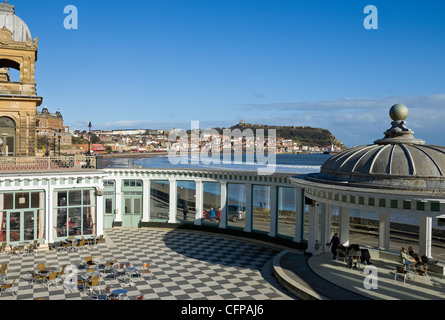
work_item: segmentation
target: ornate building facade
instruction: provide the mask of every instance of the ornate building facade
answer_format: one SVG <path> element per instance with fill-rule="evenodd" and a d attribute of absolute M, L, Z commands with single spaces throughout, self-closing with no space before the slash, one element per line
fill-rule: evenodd
<path fill-rule="evenodd" d="M 0 156 L 34 156 L 36 147 L 36 133 L 37 107 L 41 105 L 43 99 L 37 96 L 35 76 L 35 64 L 37 60 L 38 42 L 38 38 L 32 39 L 31 34 L 27 25 L 19 17 L 15 15 L 15 7 L 9 4 L 6 2 L 0 4 L 0 140 Z M 18 82 L 12 82 L 9 73 L 10 68 L 20 71 L 20 78 Z"/>

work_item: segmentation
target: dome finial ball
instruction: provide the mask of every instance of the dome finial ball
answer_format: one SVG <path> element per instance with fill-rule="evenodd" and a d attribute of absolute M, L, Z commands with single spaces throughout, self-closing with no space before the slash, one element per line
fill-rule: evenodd
<path fill-rule="evenodd" d="M 392 120 L 395 121 L 404 121 L 408 117 L 409 111 L 407 107 L 405 105 L 401 104 L 397 104 L 393 106 L 392 106 L 389 112 L 389 114 Z"/>

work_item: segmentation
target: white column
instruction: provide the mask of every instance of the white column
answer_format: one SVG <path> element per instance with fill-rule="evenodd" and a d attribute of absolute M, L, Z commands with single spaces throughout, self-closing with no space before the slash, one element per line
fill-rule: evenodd
<path fill-rule="evenodd" d="M 177 207 L 177 188 L 176 179 L 169 179 L 170 194 L 169 195 L 169 218 L 168 222 L 171 223 L 176 223 Z"/>
<path fill-rule="evenodd" d="M 246 183 L 245 186 L 246 199 L 245 197 L 246 205 L 246 218 L 244 231 L 247 232 L 251 232 L 252 230 L 253 213 L 252 198 L 252 184 Z"/>
<path fill-rule="evenodd" d="M 316 245 L 317 236 L 318 214 L 318 205 L 316 201 L 313 201 L 314 205 L 310 205 L 309 209 L 308 226 L 308 246 L 306 251 L 314 255 L 317 254 Z"/>
<path fill-rule="evenodd" d="M 305 198 L 304 193 L 304 189 L 300 188 L 295 188 L 296 209 L 295 222 L 295 235 L 293 241 L 299 243 L 300 243 L 303 236 L 302 233 L 302 224 L 304 213 L 304 204 Z"/>
<path fill-rule="evenodd" d="M 419 217 L 419 254 L 420 256 L 425 255 L 428 257 L 432 257 L 431 247 L 432 241 L 432 218 L 430 217 Z"/>
<path fill-rule="evenodd" d="M 221 220 L 219 226 L 219 228 L 226 229 L 227 227 L 227 201 L 228 197 L 227 182 L 225 181 L 220 181 L 220 187 L 221 193 L 220 191 L 221 200 L 220 198 L 221 204 L 220 206 L 221 210 Z"/>
<path fill-rule="evenodd" d="M 203 186 L 203 182 L 197 179 L 196 183 L 195 204 L 196 211 L 195 218 L 195 225 L 201 225 L 202 221 L 204 206 L 203 202 L 204 200 Z"/>
<path fill-rule="evenodd" d="M 103 228 L 104 224 L 104 197 L 102 196 L 97 196 L 97 191 L 96 194 L 96 234 L 98 235 L 102 235 L 104 232 Z"/>
<path fill-rule="evenodd" d="M 149 222 L 150 220 L 150 214 L 151 206 L 150 208 L 151 202 L 151 181 L 144 178 L 143 183 L 143 196 L 142 205 L 143 211 L 142 222 Z"/>
<path fill-rule="evenodd" d="M 340 240 L 340 244 L 347 246 L 349 245 L 349 241 L 350 237 L 349 232 L 349 208 L 347 207 L 340 207 L 339 218 L 340 227 L 339 234 Z"/>
<path fill-rule="evenodd" d="M 55 233 L 54 224 L 54 216 L 58 213 L 54 211 L 54 206 L 57 199 L 55 200 L 54 188 L 52 187 L 51 183 L 51 179 L 48 179 L 48 183 L 45 190 L 46 194 L 46 210 L 45 215 L 46 221 L 45 225 L 47 231 L 46 234 L 46 238 L 47 243 L 54 243 L 54 231 Z"/>
<path fill-rule="evenodd" d="M 325 244 L 329 243 L 332 237 L 331 228 L 332 218 L 331 220 L 332 212 L 332 205 L 327 203 L 323 203 L 323 231 L 321 247 L 323 248 L 323 252 L 330 252 L 330 247 Z"/>
<path fill-rule="evenodd" d="M 270 189 L 270 229 L 269 236 L 272 237 L 276 237 L 277 233 L 278 215 L 278 211 L 277 194 L 278 190 L 277 186 L 271 184 Z"/>
<path fill-rule="evenodd" d="M 380 250 L 389 250 L 390 248 L 390 214 L 385 212 L 380 212 L 379 215 L 379 231 L 378 242 L 378 246 Z"/>
<path fill-rule="evenodd" d="M 115 192 L 116 198 L 116 207 L 115 222 L 122 222 L 122 179 L 120 178 L 116 178 L 115 182 L 116 194 Z"/>

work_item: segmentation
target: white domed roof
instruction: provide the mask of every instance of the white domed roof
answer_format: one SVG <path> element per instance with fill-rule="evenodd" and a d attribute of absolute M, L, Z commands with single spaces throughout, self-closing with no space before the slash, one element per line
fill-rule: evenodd
<path fill-rule="evenodd" d="M 391 109 L 390 114 L 393 120 L 391 129 L 385 131 L 385 138 L 375 141 L 373 145 L 363 146 L 344 151 L 328 160 L 323 164 L 320 173 L 306 177 L 310 180 L 315 180 L 321 182 L 363 187 L 417 190 L 434 190 L 442 192 L 445 190 L 445 147 L 441 146 L 426 145 L 424 141 L 414 138 L 413 132 L 405 126 L 408 109 L 402 105 L 396 105 Z"/>
<path fill-rule="evenodd" d="M 0 29 L 5 27 L 13 33 L 13 40 L 17 42 L 25 42 L 30 38 L 32 41 L 31 33 L 27 25 L 22 19 L 15 15 L 15 7 L 7 3 L 7 0 L 3 3 L 0 3 Z"/>

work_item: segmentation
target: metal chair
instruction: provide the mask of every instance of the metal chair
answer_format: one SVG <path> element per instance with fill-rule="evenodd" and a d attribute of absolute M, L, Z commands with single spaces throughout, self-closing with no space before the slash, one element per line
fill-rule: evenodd
<path fill-rule="evenodd" d="M 53 284 L 53 285 L 55 284 L 58 289 L 58 281 L 60 281 L 60 278 L 57 278 L 58 273 L 56 272 L 52 272 L 54 273 L 50 273 L 47 277 L 43 278 L 45 279 L 47 283 L 47 285 L 48 289 L 50 285 Z"/>
<path fill-rule="evenodd" d="M 425 281 L 427 284 L 431 284 L 431 281 L 429 276 L 427 272 L 427 271 L 429 268 L 429 266 L 426 266 L 422 269 L 416 269 L 415 271 L 414 278 L 415 280 L 416 275 L 419 275 L 424 277 Z"/>
<path fill-rule="evenodd" d="M 403 277 L 404 281 L 404 285 L 406 283 L 406 279 L 408 274 L 408 272 L 405 268 L 404 265 L 397 265 L 395 271 L 394 282 L 398 281 L 397 280 L 397 277 Z"/>
<path fill-rule="evenodd" d="M 99 276 L 93 276 L 90 281 L 86 281 L 85 284 L 88 290 L 91 294 L 93 293 L 95 289 L 98 289 L 100 295 L 100 292 L 101 294 L 99 283 Z"/>
<path fill-rule="evenodd" d="M 4 295 L 3 294 L 8 292 L 11 293 L 12 296 L 17 296 L 17 293 L 13 291 L 14 284 L 15 284 L 18 279 L 18 277 L 17 277 L 11 282 L 2 284 L 0 287 L 0 295 Z"/>
<path fill-rule="evenodd" d="M 336 249 L 336 254 L 337 252 L 336 258 L 337 265 L 339 261 L 340 262 L 346 263 L 347 261 L 346 251 L 345 251 L 341 249 Z"/>

